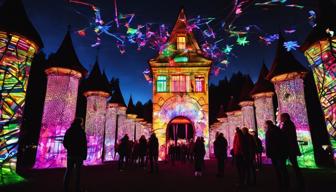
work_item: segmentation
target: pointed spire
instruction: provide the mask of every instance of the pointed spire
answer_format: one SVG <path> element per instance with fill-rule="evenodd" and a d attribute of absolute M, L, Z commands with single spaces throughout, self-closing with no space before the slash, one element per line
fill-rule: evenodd
<path fill-rule="evenodd" d="M 272 83 L 270 81 L 266 80 L 266 77 L 269 72 L 269 71 L 266 66 L 265 63 L 263 63 L 260 71 L 258 79 L 254 87 L 250 93 L 251 96 L 261 93 L 274 92 L 274 87 Z"/>
<path fill-rule="evenodd" d="M 101 72 L 99 66 L 97 58 L 96 61 L 91 72 L 89 76 L 85 81 L 84 84 L 84 88 L 85 92 L 88 91 L 100 91 L 111 94 L 110 87 L 109 89 L 109 84 L 106 78 L 105 79 L 103 75 Z"/>
<path fill-rule="evenodd" d="M 268 74 L 266 78 L 267 80 L 271 80 L 272 78 L 280 75 L 287 74 L 294 72 L 305 72 L 308 70 L 303 66 L 300 64 L 292 54 L 292 53 L 287 51 L 284 47 L 283 45 L 284 45 L 285 40 L 282 34 L 280 33 L 276 52 L 274 60 L 269 73 Z"/>
<path fill-rule="evenodd" d="M 316 25 L 309 34 L 306 39 L 304 44 L 301 47 L 301 51 L 305 51 L 314 43 L 318 41 L 323 39 L 327 39 L 329 36 L 326 31 L 326 29 L 330 28 L 328 29 L 335 31 L 336 29 L 336 16 L 335 12 L 336 8 L 336 2 L 331 0 L 319 0 L 318 3 L 318 10 L 317 14 Z"/>
<path fill-rule="evenodd" d="M 23 4 L 21 0 L 5 0 L 5 1 L 0 8 L 0 31 L 3 31 L 11 33 L 20 35 L 36 43 L 36 44 L 39 48 L 43 48 L 43 43 L 39 34 L 31 22 L 27 15 Z"/>
<path fill-rule="evenodd" d="M 240 105 L 239 107 L 238 103 L 234 97 L 232 96 L 228 104 L 227 109 L 226 111 L 229 112 L 237 111 L 240 110 Z"/>
<path fill-rule="evenodd" d="M 217 115 L 217 118 L 223 118 L 227 116 L 225 110 L 224 106 L 222 105 L 221 104 L 219 111 Z"/>
<path fill-rule="evenodd" d="M 132 97 L 131 95 L 130 97 L 127 108 L 126 113 L 127 114 L 136 114 L 136 112 Z"/>
<path fill-rule="evenodd" d="M 251 94 L 249 94 L 252 89 L 253 89 L 254 85 L 252 80 L 251 79 L 249 75 L 247 75 L 244 82 L 239 98 L 240 103 L 242 101 L 253 101 L 253 100 L 250 95 Z"/>
<path fill-rule="evenodd" d="M 86 76 L 87 72 L 87 71 L 80 62 L 77 56 L 76 52 L 74 48 L 73 43 L 71 36 L 70 30 L 68 29 L 60 46 L 56 53 L 51 55 L 49 58 L 46 68 L 57 67 L 69 69 L 82 73 L 83 76 Z"/>
<path fill-rule="evenodd" d="M 143 104 L 139 101 L 138 101 L 135 106 L 137 117 L 138 118 L 144 118 L 144 111 Z"/>
<path fill-rule="evenodd" d="M 112 91 L 113 91 L 110 101 L 109 99 L 109 103 L 116 103 L 120 105 L 118 106 L 126 107 L 125 101 L 120 88 L 119 81 L 118 79 L 114 79 L 113 82 L 111 80 L 112 87 Z"/>

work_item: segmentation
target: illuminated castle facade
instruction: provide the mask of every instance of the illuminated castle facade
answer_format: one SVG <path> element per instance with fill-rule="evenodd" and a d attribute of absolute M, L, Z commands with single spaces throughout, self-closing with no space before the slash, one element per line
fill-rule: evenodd
<path fill-rule="evenodd" d="M 39 144 L 37 150 L 35 166 L 37 168 L 62 167 L 66 166 L 66 151 L 63 146 L 62 142 L 66 131 L 70 126 L 75 117 L 79 82 L 82 77 L 86 75 L 87 71 L 81 64 L 74 49 L 70 33 L 68 30 L 60 47 L 56 53 L 50 56 L 45 72 L 47 76 L 47 88 L 43 111 L 42 126 L 40 131 Z"/>
<path fill-rule="evenodd" d="M 43 44 L 39 35 L 30 21 L 27 16 L 21 0 L 6 0 L 0 8 L 0 91 L 0 172 L 3 174 L 10 169 L 15 171 L 16 165 L 16 161 L 18 149 L 18 143 L 23 114 L 25 103 L 25 99 L 29 76 L 31 64 L 34 57 Z"/>
<path fill-rule="evenodd" d="M 204 56 L 192 32 L 187 29 L 187 19 L 183 10 L 181 10 L 166 47 L 160 51 L 157 57 L 149 61 L 153 77 L 153 131 L 159 139 L 160 150 L 159 155 L 160 159 L 165 159 L 169 145 L 176 144 L 179 142 L 187 142 L 198 137 L 204 137 L 208 158 L 209 152 L 209 131 L 208 108 L 208 83 L 210 68 L 213 62 Z"/>

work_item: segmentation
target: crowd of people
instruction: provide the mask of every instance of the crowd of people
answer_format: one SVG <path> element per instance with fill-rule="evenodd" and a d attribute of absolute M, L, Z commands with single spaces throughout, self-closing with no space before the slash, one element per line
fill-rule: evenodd
<path fill-rule="evenodd" d="M 297 156 L 301 155 L 297 140 L 296 128 L 290 117 L 286 112 L 281 115 L 281 122 L 279 127 L 270 120 L 265 122 L 265 150 L 260 139 L 255 132 L 251 131 L 246 127 L 240 128 L 236 127 L 233 143 L 233 148 L 229 151 L 232 157 L 232 161 L 237 168 L 238 182 L 238 187 L 246 187 L 256 185 L 257 180 L 255 171 L 260 170 L 262 163 L 262 153 L 265 151 L 267 156 L 271 161 L 274 168 L 280 191 L 288 191 L 290 187 L 289 176 L 286 164 L 288 159 L 291 164 L 295 174 L 298 191 L 304 191 L 304 180 L 300 169 L 298 165 Z M 132 166 L 144 168 L 149 167 L 149 173 L 159 172 L 158 160 L 159 154 L 159 142 L 154 132 L 147 141 L 144 135 L 137 141 L 131 141 L 127 134 L 122 138 L 115 147 L 115 151 L 119 154 L 118 170 L 122 171 Z M 71 126 L 65 134 L 63 143 L 67 153 L 67 168 L 64 179 L 65 192 L 69 187 L 69 181 L 72 173 L 75 172 L 76 184 L 77 189 L 79 190 L 79 186 L 80 169 L 87 155 L 87 143 L 82 119 L 75 119 Z M 174 161 L 188 162 L 194 162 L 195 176 L 201 176 L 204 169 L 204 160 L 206 153 L 204 137 L 197 137 L 195 143 L 191 140 L 185 144 L 171 144 L 168 148 L 168 158 L 174 166 Z M 217 161 L 217 177 L 224 177 L 225 167 L 225 162 L 228 157 L 228 142 L 222 133 L 217 133 L 214 143 L 214 154 Z"/>

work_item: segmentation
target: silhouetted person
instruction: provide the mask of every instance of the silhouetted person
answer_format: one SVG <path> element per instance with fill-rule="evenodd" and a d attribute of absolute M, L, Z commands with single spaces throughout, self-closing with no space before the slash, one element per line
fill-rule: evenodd
<path fill-rule="evenodd" d="M 64 136 L 63 144 L 65 148 L 67 151 L 67 167 L 64 178 L 64 189 L 65 191 L 69 191 L 69 185 L 71 177 L 73 172 L 75 172 L 75 183 L 76 191 L 80 191 L 80 170 L 84 160 L 86 159 L 87 155 L 87 145 L 86 134 L 83 128 L 83 120 L 80 118 L 76 118 L 71 125 L 71 126 L 66 132 Z"/>
<path fill-rule="evenodd" d="M 219 177 L 223 177 L 224 175 L 225 160 L 227 159 L 227 149 L 228 145 L 227 141 L 224 136 L 223 133 L 220 133 L 216 138 L 216 139 L 214 142 L 214 150 L 215 156 L 217 160 L 217 165 L 218 171 L 217 176 Z"/>
<path fill-rule="evenodd" d="M 243 134 L 241 130 L 237 127 L 236 130 L 234 137 L 233 144 L 233 154 L 234 158 L 238 173 L 239 181 L 239 186 L 243 186 L 246 176 L 246 160 L 244 152 L 245 152 L 244 149 Z"/>
<path fill-rule="evenodd" d="M 265 138 L 266 142 L 266 153 L 267 157 L 271 159 L 273 167 L 274 167 L 276 174 L 279 187 L 280 190 L 287 190 L 289 185 L 289 180 L 286 165 L 287 154 L 285 144 L 284 137 L 280 129 L 280 128 L 275 125 L 274 125 L 272 121 L 269 120 L 265 122 L 266 132 Z"/>
<path fill-rule="evenodd" d="M 149 152 L 150 168 L 150 172 L 153 173 L 155 168 L 156 173 L 157 171 L 158 173 L 158 161 L 159 145 L 158 140 L 154 132 L 150 137 L 149 140 L 148 144 Z"/>
<path fill-rule="evenodd" d="M 204 163 L 205 150 L 204 139 L 203 141 L 201 137 L 198 137 L 196 140 L 194 147 L 195 165 L 195 176 L 202 176 L 202 172 Z"/>
<path fill-rule="evenodd" d="M 256 165 L 257 169 L 261 169 L 262 165 L 262 153 L 264 149 L 263 148 L 262 142 L 260 138 L 256 135 L 253 137 L 255 138 L 256 148 Z"/>
<path fill-rule="evenodd" d="M 140 166 L 141 167 L 143 168 L 145 164 L 144 163 L 145 158 L 147 150 L 147 141 L 144 135 L 142 135 L 139 140 L 139 150 L 140 164 L 139 162 Z"/>
<path fill-rule="evenodd" d="M 127 154 L 128 156 L 129 144 L 129 138 L 127 134 L 121 139 L 119 146 L 118 144 L 118 148 L 119 156 L 118 166 L 118 170 L 121 171 L 122 171 L 125 165 L 125 161 L 127 164 L 128 159 Z"/>
<path fill-rule="evenodd" d="M 256 147 L 256 143 L 254 138 L 249 132 L 248 128 L 244 127 L 243 129 L 242 127 L 243 137 L 244 155 L 246 163 L 246 173 L 245 184 L 250 184 L 255 185 L 256 183 L 256 174 L 255 161 Z"/>
<path fill-rule="evenodd" d="M 303 190 L 304 186 L 304 182 L 302 174 L 300 169 L 298 165 L 297 156 L 300 156 L 301 154 L 298 143 L 297 139 L 296 128 L 294 124 L 291 120 L 290 115 L 287 113 L 282 113 L 281 116 L 282 127 L 281 130 L 284 136 L 285 140 L 285 145 L 287 148 L 288 153 L 288 157 L 291 163 L 295 173 L 298 187 L 299 190 Z"/>

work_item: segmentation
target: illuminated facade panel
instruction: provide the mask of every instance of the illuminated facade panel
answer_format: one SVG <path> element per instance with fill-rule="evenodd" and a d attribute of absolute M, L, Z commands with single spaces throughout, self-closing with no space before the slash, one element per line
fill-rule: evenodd
<path fill-rule="evenodd" d="M 1 140 L 0 145 L 0 167 L 15 170 L 16 166 L 16 161 L 21 122 L 24 109 L 26 92 L 30 69 L 32 60 L 38 49 L 34 43 L 20 36 L 4 32 L 0 32 L 0 106 L 0 136 Z"/>
<path fill-rule="evenodd" d="M 114 160 L 115 154 L 116 153 L 115 148 L 116 131 L 117 115 L 117 106 L 111 106 L 111 104 L 109 104 L 106 114 L 105 132 L 104 149 L 104 161 L 110 161 Z"/>

